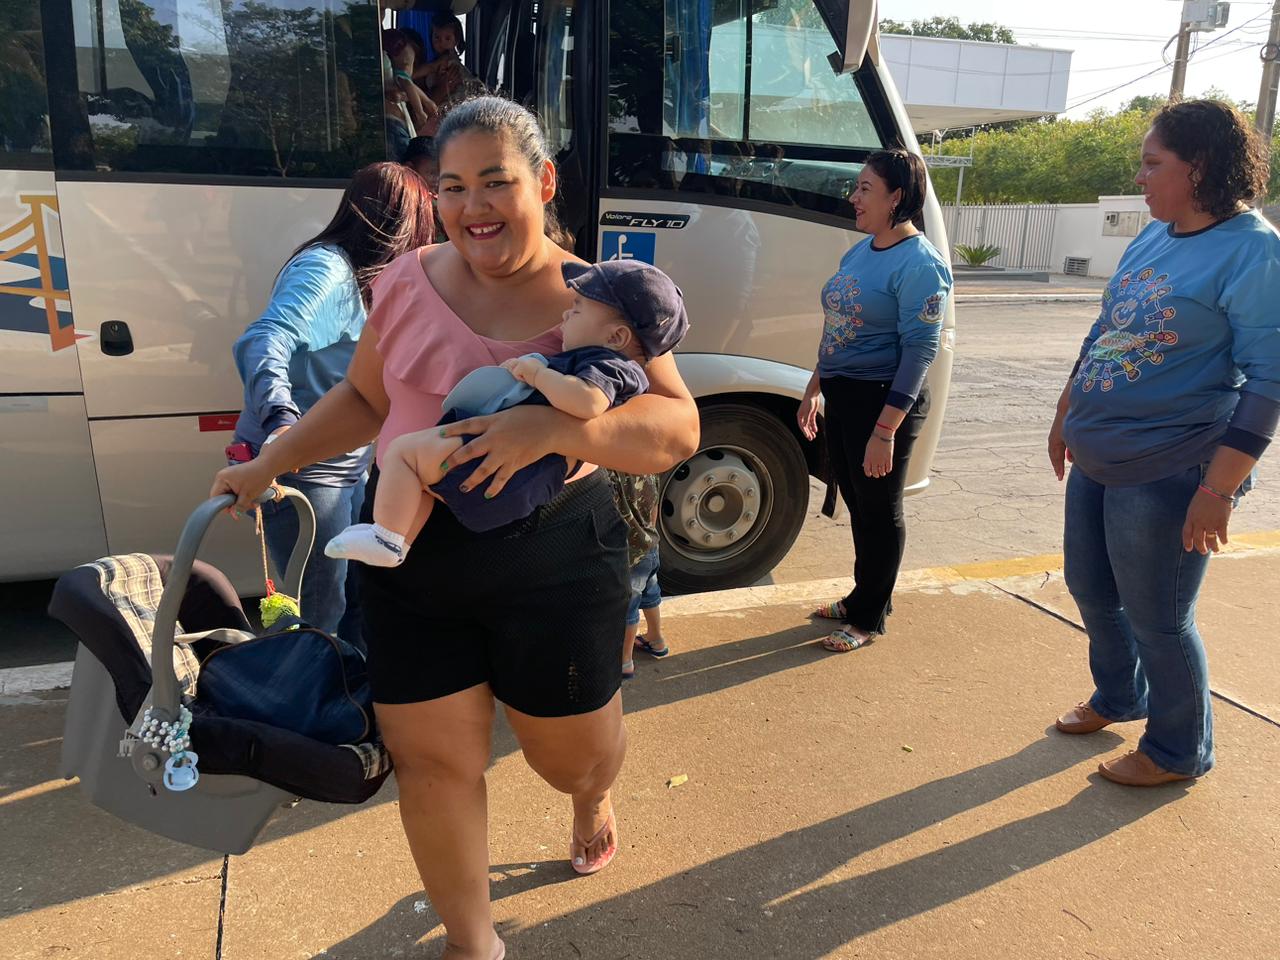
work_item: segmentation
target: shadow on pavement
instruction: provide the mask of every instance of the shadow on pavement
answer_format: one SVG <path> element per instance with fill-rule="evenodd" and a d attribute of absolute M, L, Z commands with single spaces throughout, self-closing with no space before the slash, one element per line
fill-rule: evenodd
<path fill-rule="evenodd" d="M 1082 740 L 1050 735 L 1003 759 L 899 793 L 815 825 L 801 828 L 527 929 L 502 931 L 521 957 L 630 956 L 704 957 L 712 954 L 820 958 L 857 937 L 962 898 L 1106 837 L 1185 794 L 1186 787 L 1148 791 L 1124 791 L 1092 775 L 1090 785 L 1061 805 L 920 856 L 852 877 L 858 857 L 1063 771 L 1093 756 L 1113 750 L 1122 739 L 1111 733 Z M 438 923 L 431 910 L 419 916 L 404 908 L 409 897 L 364 930 L 327 948 L 331 960 L 361 960 L 412 941 Z M 567 864 L 548 862 L 532 875 L 493 883 L 495 900 L 569 877 Z M 425 952 L 441 945 L 435 938 L 418 946 Z"/>
<path fill-rule="evenodd" d="M 206 863 L 214 873 L 220 865 L 217 855 L 157 837 L 86 804 L 77 785 L 58 782 L 64 707 L 60 702 L 0 708 L 15 711 L 12 721 L 6 716 L 6 742 L 0 745 L 0 836 L 23 837 L 22 850 L 40 852 L 35 859 L 12 849 L 0 860 L 0 874 L 21 877 L 22 883 L 0 889 L 0 918 L 123 888 Z M 802 665 L 822 656 L 818 649 L 807 644 L 816 635 L 813 626 L 803 626 L 678 654 L 662 661 L 662 676 L 629 686 L 624 696 L 627 712 L 632 714 L 757 680 Z M 389 787 L 357 808 L 307 802 L 273 819 L 259 840 L 260 844 L 314 829 L 395 799 L 394 787 Z M 508 727 L 500 722 L 495 728 L 492 758 L 497 761 L 519 749 Z M 50 789 L 17 799 L 6 799 L 26 789 L 48 784 Z M 53 863 L 76 864 L 75 869 L 52 868 Z"/>

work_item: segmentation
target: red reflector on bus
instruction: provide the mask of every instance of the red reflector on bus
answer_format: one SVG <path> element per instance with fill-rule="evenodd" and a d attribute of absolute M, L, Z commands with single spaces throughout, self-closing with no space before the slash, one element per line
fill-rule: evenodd
<path fill-rule="evenodd" d="M 238 414 L 218 414 L 216 415 L 203 415 L 198 418 L 200 432 L 234 431 L 238 418 Z"/>

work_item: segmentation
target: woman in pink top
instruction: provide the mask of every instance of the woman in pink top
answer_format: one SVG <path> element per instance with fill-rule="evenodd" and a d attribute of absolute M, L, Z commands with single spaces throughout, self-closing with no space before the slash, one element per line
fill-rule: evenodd
<path fill-rule="evenodd" d="M 626 535 L 603 472 L 587 466 L 556 500 L 510 526 L 480 535 L 464 530 L 448 510 L 435 510 L 421 535 L 430 548 L 411 552 L 403 566 L 364 570 L 365 637 L 381 732 L 395 760 L 403 826 L 428 894 L 447 931 L 446 958 L 488 960 L 505 955 L 489 910 L 485 783 L 495 699 L 501 701 L 527 761 L 549 784 L 572 797 L 571 865 L 588 874 L 609 863 L 619 846 L 609 791 L 625 752 L 616 650 L 629 598 Z M 459 105 L 444 119 L 436 141 L 440 158 L 439 212 L 452 242 L 405 255 L 386 269 L 375 286 L 373 308 L 345 380 L 256 460 L 218 473 L 212 493 L 235 493 L 243 510 L 277 475 L 378 437 L 384 442 L 437 422 L 443 396 L 468 371 L 534 350 L 548 355 L 559 350 L 558 323 L 572 300 L 560 266 L 571 257 L 545 236 L 557 175 L 535 117 L 516 104 L 487 96 Z M 521 406 L 451 425 L 449 433 L 478 435 L 447 462 L 477 464 L 469 484 L 497 493 L 515 471 L 551 453 L 633 474 L 662 472 L 694 452 L 698 439 L 697 410 L 669 354 L 649 363 L 650 391 L 596 418 L 583 421 L 545 406 Z"/>

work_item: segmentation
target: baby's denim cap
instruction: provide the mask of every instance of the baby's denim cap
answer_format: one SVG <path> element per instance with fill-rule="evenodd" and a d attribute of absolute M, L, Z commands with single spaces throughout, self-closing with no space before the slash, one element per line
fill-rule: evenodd
<path fill-rule="evenodd" d="M 610 260 L 593 265 L 565 262 L 561 267 L 567 285 L 582 296 L 614 308 L 622 314 L 636 335 L 647 358 L 662 356 L 678 345 L 687 332 L 689 323 L 681 291 L 665 273 L 656 267 L 639 260 Z"/>

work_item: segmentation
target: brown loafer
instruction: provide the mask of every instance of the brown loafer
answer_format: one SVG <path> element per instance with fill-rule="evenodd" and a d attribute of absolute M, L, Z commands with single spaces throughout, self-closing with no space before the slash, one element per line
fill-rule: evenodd
<path fill-rule="evenodd" d="M 1055 725 L 1058 731 L 1068 734 L 1086 734 L 1095 732 L 1115 722 L 1104 717 L 1097 713 L 1088 702 L 1081 702 L 1056 720 Z"/>
<path fill-rule="evenodd" d="M 1193 777 L 1168 771 L 1160 767 L 1149 757 L 1140 751 L 1134 750 L 1122 756 L 1102 762 L 1099 766 L 1099 773 L 1107 779 L 1122 785 L 1144 787 L 1156 786 L 1167 783 L 1194 779 Z"/>

